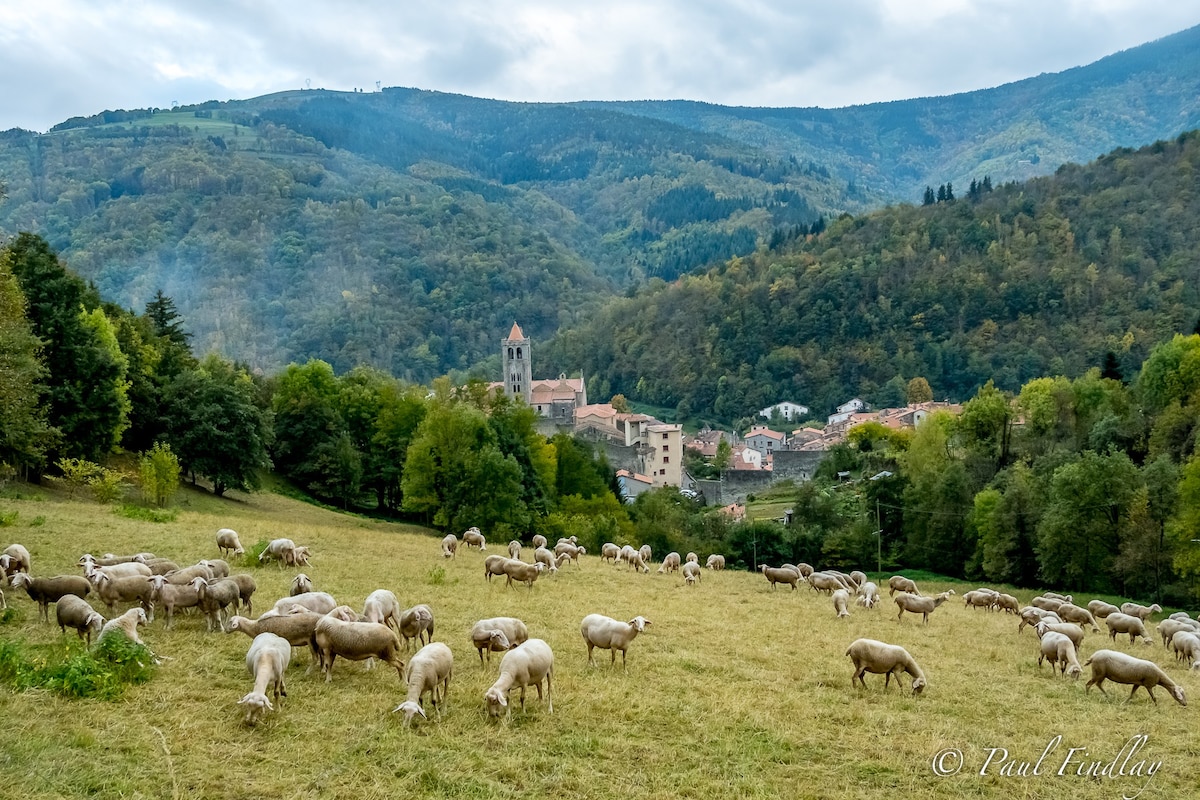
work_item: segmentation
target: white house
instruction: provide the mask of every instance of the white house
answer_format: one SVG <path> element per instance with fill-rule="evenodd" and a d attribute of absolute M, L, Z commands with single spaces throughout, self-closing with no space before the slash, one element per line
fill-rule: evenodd
<path fill-rule="evenodd" d="M 759 416 L 770 419 L 776 411 L 787 421 L 791 422 L 803 419 L 808 415 L 809 411 L 808 407 L 788 401 L 784 401 L 774 405 L 764 408 L 759 411 Z"/>
<path fill-rule="evenodd" d="M 866 411 L 869 407 L 864 401 L 858 398 L 854 398 L 838 406 L 835 414 L 828 416 L 827 425 L 835 425 L 848 419 L 854 414 Z"/>

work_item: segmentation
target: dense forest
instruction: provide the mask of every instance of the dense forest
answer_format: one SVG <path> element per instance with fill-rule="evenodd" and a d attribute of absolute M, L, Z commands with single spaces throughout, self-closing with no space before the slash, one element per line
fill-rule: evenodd
<path fill-rule="evenodd" d="M 560 366 L 582 368 L 594 398 L 623 392 L 630 399 L 676 409 L 681 418 L 699 413 L 735 420 L 784 399 L 800 402 L 823 414 L 856 395 L 882 407 L 903 404 L 908 379 L 926 377 L 937 399 L 966 400 L 988 381 L 1011 393 L 1038 376 L 1077 376 L 1110 360 L 1126 375 L 1134 374 L 1153 346 L 1178 333 L 1192 333 L 1200 320 L 1200 199 L 1194 189 L 1200 166 L 1200 134 L 1191 133 L 1135 151 L 1121 148 L 1086 166 L 1066 165 L 1052 176 L 982 191 L 983 179 L 956 200 L 919 206 L 901 204 L 864 216 L 838 218 L 825 231 L 671 282 L 653 282 L 634 296 L 614 301 L 584 324 L 563 332 L 538 355 Z"/>
<path fill-rule="evenodd" d="M 46 134 L 15 130 L 0 133 L 0 177 L 9 193 L 0 207 L 0 234 L 38 233 L 110 302 L 139 309 L 161 289 L 179 305 L 200 352 L 215 351 L 269 372 L 316 356 L 342 372 L 363 364 L 418 382 L 452 371 L 494 375 L 496 338 L 516 320 L 539 341 L 574 325 L 610 299 L 656 279 L 667 281 L 809 234 L 843 213 L 861 214 L 888 201 L 919 201 L 921 189 L 990 176 L 995 185 L 1050 172 L 1066 161 L 1084 162 L 1116 146 L 1139 146 L 1199 125 L 1200 71 L 1194 58 L 1198 28 L 1074 69 L 980 92 L 834 110 L 729 108 L 691 103 L 509 103 L 400 88 L 370 93 L 294 91 L 248 100 L 173 109 L 116 110 L 65 121 Z"/>

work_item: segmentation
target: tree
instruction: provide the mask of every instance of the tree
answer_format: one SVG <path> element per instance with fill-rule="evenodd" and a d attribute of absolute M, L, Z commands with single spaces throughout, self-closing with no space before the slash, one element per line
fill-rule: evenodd
<path fill-rule="evenodd" d="M 936 196 L 932 187 L 927 185 L 925 188 L 923 198 L 923 205 L 926 206 L 934 205 L 936 201 Z"/>
<path fill-rule="evenodd" d="M 139 458 L 139 466 L 143 496 L 150 502 L 162 508 L 178 489 L 181 470 L 179 461 L 167 443 L 159 442 Z"/>
<path fill-rule="evenodd" d="M 906 397 L 908 405 L 913 405 L 921 403 L 930 402 L 933 400 L 933 392 L 927 380 L 923 377 L 914 377 L 908 383 L 906 389 Z"/>
<path fill-rule="evenodd" d="M 197 368 L 182 372 L 164 390 L 164 439 L 178 459 L 182 470 L 190 474 L 194 483 L 197 476 L 208 479 L 213 484 L 213 493 L 220 497 L 228 490 L 253 491 L 260 486 L 259 470 L 270 466 L 266 447 L 270 430 L 269 421 L 256 403 L 257 390 L 248 374 L 214 354 L 207 357 Z"/>
<path fill-rule="evenodd" d="M 155 335 L 163 338 L 188 350 L 191 334 L 183 329 L 182 317 L 178 312 L 172 299 L 168 297 L 159 289 L 152 300 L 145 305 L 145 316 L 153 323 Z"/>
<path fill-rule="evenodd" d="M 46 423 L 45 409 L 40 401 L 44 390 L 41 383 L 47 372 L 38 357 L 40 344 L 25 317 L 25 299 L 10 266 L 8 251 L 0 251 L 0 408 L 5 409 L 0 415 L 0 463 L 17 469 L 40 468 L 45 462 L 47 449 L 53 444 L 53 432 Z"/>
<path fill-rule="evenodd" d="M 616 394 L 611 398 L 610 403 L 615 411 L 619 413 L 629 413 L 630 409 L 625 395 L 621 394 Z"/>
<path fill-rule="evenodd" d="M 346 429 L 339 410 L 340 384 L 328 362 L 314 359 L 303 365 L 290 364 L 279 379 L 272 401 L 274 416 L 274 439 L 272 457 L 277 469 L 308 492 L 328 497 L 333 477 L 329 471 L 339 447 L 338 441 Z"/>

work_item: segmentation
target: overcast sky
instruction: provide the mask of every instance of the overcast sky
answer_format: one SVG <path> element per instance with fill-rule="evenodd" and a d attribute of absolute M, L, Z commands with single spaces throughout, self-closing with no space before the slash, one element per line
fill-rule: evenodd
<path fill-rule="evenodd" d="M 16 127 L 42 131 L 68 118 L 106 110 L 245 98 L 306 86 L 343 90 L 404 86 L 510 100 L 547 101 L 639 99 L 693 99 L 728 105 L 832 107 L 975 90 L 1088 63 L 1107 55 L 1200 24 L 1198 0 L 610 0 L 602 4 L 567 0 L 447 0 L 431 3 L 390 0 L 287 0 L 191 0 L 187 2 L 140 2 L 136 0 L 6 0 L 0 4 L 0 130 Z"/>

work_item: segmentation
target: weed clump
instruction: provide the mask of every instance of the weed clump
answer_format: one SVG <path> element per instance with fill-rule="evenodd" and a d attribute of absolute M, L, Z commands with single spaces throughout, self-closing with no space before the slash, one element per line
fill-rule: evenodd
<path fill-rule="evenodd" d="M 125 503 L 113 511 L 118 515 L 126 518 L 157 523 L 165 523 L 174 522 L 178 515 L 177 509 L 162 509 L 146 507 L 130 503 Z"/>
<path fill-rule="evenodd" d="M 47 652 L 40 652 L 18 641 L 0 641 L 0 683 L 16 691 L 42 689 L 67 698 L 90 698 L 112 700 L 120 697 L 129 686 L 146 683 L 154 675 L 154 659 L 149 649 L 122 636 L 109 636 L 102 639 L 92 650 L 71 652 L 61 647 Z"/>

